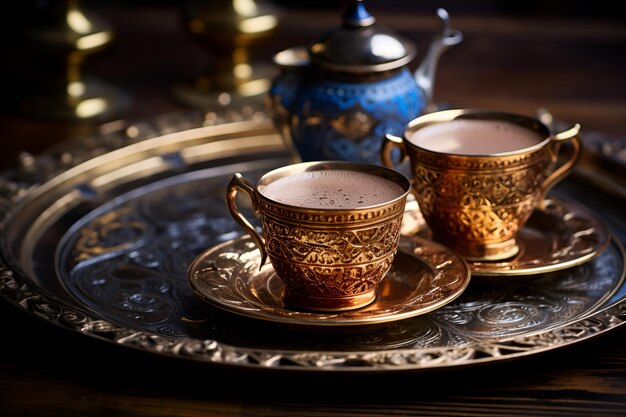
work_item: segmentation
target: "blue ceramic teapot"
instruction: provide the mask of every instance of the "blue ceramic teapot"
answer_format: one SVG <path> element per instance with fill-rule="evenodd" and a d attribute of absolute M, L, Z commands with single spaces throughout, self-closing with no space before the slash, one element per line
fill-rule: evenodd
<path fill-rule="evenodd" d="M 412 74 L 407 66 L 417 54 L 413 43 L 376 22 L 361 1 L 354 1 L 343 16 L 342 25 L 324 34 L 319 40 L 308 47 L 295 47 L 276 53 L 274 61 L 280 69 L 280 74 L 273 82 L 268 95 L 273 119 L 286 141 L 295 161 L 332 160 L 349 160 L 380 164 L 380 149 L 385 133 L 401 135 L 409 121 L 424 113 L 432 99 L 434 79 L 438 58 L 447 48 L 462 42 L 462 32 L 450 28 L 448 14 L 443 8 L 436 11 L 443 24 L 416 72 Z"/>

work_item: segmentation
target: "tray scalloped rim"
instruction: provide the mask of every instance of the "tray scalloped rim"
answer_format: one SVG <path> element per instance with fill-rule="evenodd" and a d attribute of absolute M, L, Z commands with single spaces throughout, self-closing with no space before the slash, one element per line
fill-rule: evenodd
<path fill-rule="evenodd" d="M 5 298 L 29 312 L 59 326 L 109 342 L 161 355 L 191 359 L 203 362 L 241 367 L 307 371 L 373 371 L 414 370 L 469 365 L 515 358 L 563 347 L 591 338 L 626 323 L 626 303 L 625 299 L 568 325 L 543 332 L 520 336 L 492 343 L 475 343 L 460 347 L 409 349 L 397 349 L 378 352 L 364 351 L 353 351 L 349 352 L 279 351 L 272 349 L 253 349 L 237 347 L 211 340 L 202 340 L 186 338 L 172 338 L 149 332 L 133 330 L 95 317 L 86 312 L 40 293 L 20 279 L 4 266 L 0 266 L 0 290 Z"/>

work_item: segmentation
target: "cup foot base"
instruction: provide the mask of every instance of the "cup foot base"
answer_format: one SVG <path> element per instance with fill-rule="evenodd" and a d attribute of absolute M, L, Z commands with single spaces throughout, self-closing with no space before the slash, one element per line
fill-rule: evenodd
<path fill-rule="evenodd" d="M 283 294 L 283 299 L 285 303 L 292 308 L 315 311 L 334 312 L 345 311 L 358 309 L 366 306 L 372 303 L 376 297 L 376 291 L 372 290 L 366 293 L 354 296 L 333 298 L 325 297 L 321 297 L 307 296 L 287 291 Z"/>
<path fill-rule="evenodd" d="M 515 257 L 520 251 L 520 247 L 515 239 L 510 239 L 503 242 L 488 244 L 464 243 L 457 243 L 450 246 L 465 259 L 469 261 L 483 261 L 488 262 L 497 261 L 501 261 Z"/>

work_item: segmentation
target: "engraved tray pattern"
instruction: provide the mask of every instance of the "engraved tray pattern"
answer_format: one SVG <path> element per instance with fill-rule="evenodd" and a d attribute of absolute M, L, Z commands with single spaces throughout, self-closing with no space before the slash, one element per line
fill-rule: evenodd
<path fill-rule="evenodd" d="M 203 363 L 249 368 L 268 368 L 299 371 L 373 371 L 414 370 L 493 362 L 537 353 L 573 344 L 626 323 L 626 289 L 623 284 L 624 258 L 621 242 L 626 241 L 626 224 L 619 214 L 620 202 L 591 187 L 568 180 L 555 191 L 594 205 L 616 235 L 609 247 L 595 260 L 566 270 L 515 279 L 503 285 L 497 282 L 472 282 L 466 292 L 453 303 L 423 316 L 379 325 L 327 329 L 260 322 L 220 311 L 198 300 L 187 285 L 186 267 L 203 249 L 242 234 L 223 205 L 224 186 L 236 170 L 252 178 L 289 161 L 283 145 L 268 119 L 257 113 L 224 115 L 181 114 L 147 123 L 124 126 L 24 162 L 20 170 L 4 173 L 0 182 L 2 230 L 0 273 L 0 294 L 11 303 L 47 321 L 89 336 L 132 348 Z"/>

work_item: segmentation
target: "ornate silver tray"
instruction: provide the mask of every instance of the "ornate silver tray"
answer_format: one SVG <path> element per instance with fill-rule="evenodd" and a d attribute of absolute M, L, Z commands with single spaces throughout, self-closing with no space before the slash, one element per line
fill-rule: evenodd
<path fill-rule="evenodd" d="M 79 142 L 68 143 L 37 158 L 25 158 L 21 169 L 4 173 L 0 179 L 1 258 L 0 263 L 0 293 L 6 301 L 53 324 L 107 342 L 163 356 L 222 366 L 322 372 L 419 370 L 485 363 L 517 358 L 571 345 L 608 331 L 626 322 L 626 291 L 622 243 L 626 241 L 626 226 L 621 199 L 571 177 L 560 185 L 553 193 L 585 204 L 605 221 L 614 235 L 605 251 L 588 263 L 549 273 L 496 280 L 472 280 L 464 293 L 452 303 L 424 315 L 382 324 L 334 327 L 293 326 L 243 317 L 212 307 L 194 295 L 187 281 L 187 269 L 192 260 L 207 248 L 243 234 L 228 213 L 224 203 L 225 185 L 234 172 L 244 172 L 248 179 L 289 162 L 289 157 L 270 121 L 261 114 L 251 113 L 243 118 L 240 113 L 224 116 L 196 114 L 174 115 L 142 124 L 110 126 L 108 131 Z"/>

